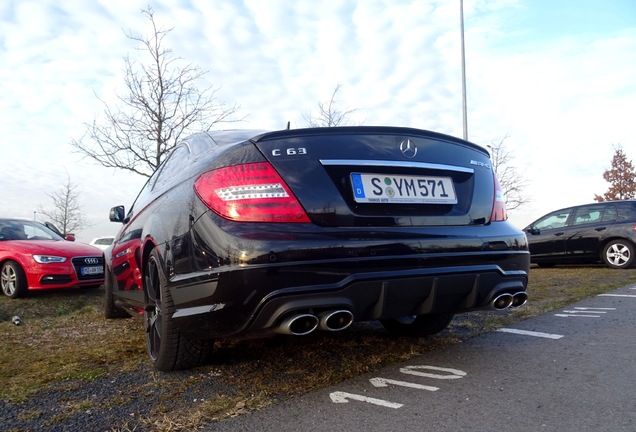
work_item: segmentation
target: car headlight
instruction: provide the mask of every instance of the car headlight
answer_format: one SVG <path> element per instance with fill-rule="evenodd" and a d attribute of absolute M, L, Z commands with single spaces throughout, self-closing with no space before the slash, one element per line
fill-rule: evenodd
<path fill-rule="evenodd" d="M 43 264 L 54 263 L 61 263 L 66 261 L 68 259 L 65 257 L 56 256 L 44 255 L 33 255 L 34 260 L 39 263 Z"/>
<path fill-rule="evenodd" d="M 126 248 L 126 249 L 120 252 L 115 255 L 115 258 L 120 258 L 124 256 L 130 252 L 131 250 L 130 248 Z"/>

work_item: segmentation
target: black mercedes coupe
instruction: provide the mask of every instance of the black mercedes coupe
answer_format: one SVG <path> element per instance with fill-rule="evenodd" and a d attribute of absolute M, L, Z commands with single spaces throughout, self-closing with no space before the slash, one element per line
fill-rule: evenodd
<path fill-rule="evenodd" d="M 106 317 L 114 318 L 138 314 L 144 317 L 149 357 L 158 370 L 188 369 L 206 362 L 216 338 L 279 333 L 303 336 L 315 331 L 341 331 L 358 321 L 378 320 L 391 334 L 428 335 L 443 331 L 458 312 L 523 306 L 525 302 L 530 259 L 526 235 L 507 222 L 504 197 L 486 150 L 470 142 L 442 134 L 412 128 L 363 126 L 288 130 L 269 132 L 244 130 L 198 133 L 179 143 L 146 184 L 127 213 L 121 205 L 111 209 L 109 220 L 124 224 L 112 247 L 106 251 Z"/>

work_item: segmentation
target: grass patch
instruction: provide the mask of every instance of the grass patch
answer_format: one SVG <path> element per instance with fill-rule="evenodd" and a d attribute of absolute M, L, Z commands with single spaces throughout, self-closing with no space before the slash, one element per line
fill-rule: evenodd
<path fill-rule="evenodd" d="M 5 297 L 0 298 L 0 310 L 5 318 L 0 325 L 0 399 L 16 402 L 24 401 L 34 393 L 45 388 L 51 383 L 73 380 L 93 380 L 115 371 L 127 370 L 145 360 L 143 329 L 142 323 L 137 320 L 126 320 L 106 322 L 101 311 L 103 292 L 92 290 L 88 292 L 65 292 L 57 294 L 37 293 L 26 298 L 12 300 Z M 10 322 L 13 315 L 21 316 L 22 323 L 19 327 Z"/>
<path fill-rule="evenodd" d="M 210 420 L 230 417 L 265 407 L 290 396 L 331 385 L 431 351 L 441 349 L 472 336 L 563 307 L 573 302 L 620 287 L 636 283 L 636 270 L 613 270 L 600 266 L 581 267 L 532 268 L 528 287 L 529 301 L 523 308 L 499 312 L 483 311 L 458 315 L 449 328 L 439 335 L 427 338 L 392 338 L 376 323 L 359 323 L 342 333 L 317 332 L 305 337 L 278 336 L 263 339 L 218 341 L 213 359 L 208 365 L 191 371 L 166 374 L 152 371 L 147 360 L 142 320 L 104 320 L 102 313 L 103 290 L 35 294 L 21 300 L 0 299 L 0 399 L 15 403 L 34 397 L 43 389 L 67 389 L 68 404 L 66 409 L 51 421 L 59 423 L 74 412 L 128 404 L 137 397 L 155 401 L 150 413 L 136 420 L 139 427 L 151 430 L 191 430 Z M 136 388 L 134 397 L 116 391 L 98 404 L 84 399 L 73 400 L 72 389 L 94 380 L 111 379 L 122 372 L 144 370 L 148 381 Z M 136 426 L 128 419 L 122 419 L 118 430 L 134 430 Z M 17 327 L 10 322 L 13 315 L 21 315 L 23 324 Z M 22 413 L 26 418 L 40 414 L 36 409 Z"/>

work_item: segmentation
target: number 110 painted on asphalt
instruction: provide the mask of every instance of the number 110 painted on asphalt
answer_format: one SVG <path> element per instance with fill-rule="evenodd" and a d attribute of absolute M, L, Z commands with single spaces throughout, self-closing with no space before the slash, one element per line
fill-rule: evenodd
<path fill-rule="evenodd" d="M 459 379 L 466 376 L 466 372 L 457 369 L 423 365 L 417 365 L 413 366 L 408 366 L 399 370 L 404 374 L 418 376 L 428 378 L 446 380 Z M 403 404 L 396 403 L 383 400 L 350 393 L 337 391 L 329 394 L 333 403 L 348 403 L 350 399 L 395 409 L 401 408 Z M 438 391 L 438 387 L 425 385 L 409 382 L 376 377 L 370 379 L 371 384 L 376 387 L 386 387 L 393 385 L 421 390 L 434 391 Z M 441 372 L 445 372 L 448 374 L 443 374 L 431 372 L 423 372 L 423 370 Z"/>

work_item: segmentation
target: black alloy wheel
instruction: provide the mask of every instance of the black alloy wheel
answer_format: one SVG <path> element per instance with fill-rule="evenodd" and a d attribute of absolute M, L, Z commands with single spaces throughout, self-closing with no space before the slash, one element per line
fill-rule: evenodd
<path fill-rule="evenodd" d="M 161 265 L 161 259 L 157 250 L 153 249 L 150 254 L 144 272 L 145 309 L 144 316 L 147 349 L 151 362 L 156 369 L 164 371 L 187 369 L 201 365 L 210 357 L 215 340 L 201 340 L 188 338 L 177 329 L 172 317 L 176 309 Z"/>
<path fill-rule="evenodd" d="M 379 321 L 389 333 L 402 336 L 427 336 L 436 334 L 447 328 L 453 319 L 454 314 L 427 314 L 423 315 L 416 315 L 393 319 L 387 319 Z"/>

